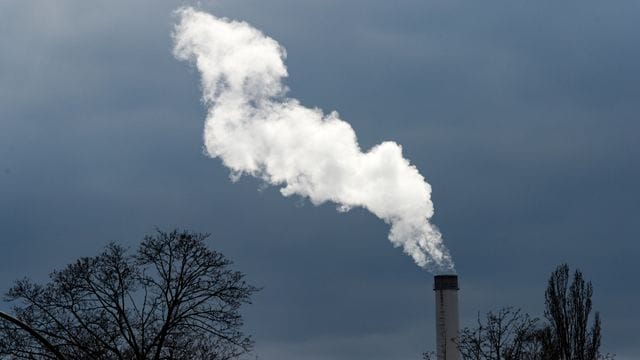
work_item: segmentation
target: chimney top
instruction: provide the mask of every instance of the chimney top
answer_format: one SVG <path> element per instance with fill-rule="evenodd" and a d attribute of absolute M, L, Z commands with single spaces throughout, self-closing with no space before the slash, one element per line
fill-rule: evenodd
<path fill-rule="evenodd" d="M 434 290 L 459 290 L 458 283 L 458 275 L 435 275 L 434 278 Z"/>

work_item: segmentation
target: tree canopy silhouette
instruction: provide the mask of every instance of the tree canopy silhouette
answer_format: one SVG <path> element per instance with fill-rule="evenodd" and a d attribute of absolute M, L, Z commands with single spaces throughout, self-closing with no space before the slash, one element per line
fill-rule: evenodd
<path fill-rule="evenodd" d="M 601 341 L 601 325 L 599 313 L 595 312 L 593 323 L 589 326 L 590 314 L 592 310 L 592 301 L 593 287 L 591 282 L 586 282 L 580 270 L 574 272 L 573 279 L 569 285 L 570 274 L 568 264 L 561 264 L 550 276 L 545 294 L 545 316 L 549 323 L 543 334 L 543 342 L 547 351 L 553 359 L 564 360 L 596 360 L 602 358 L 599 352 Z"/>
<path fill-rule="evenodd" d="M 68 359 L 201 359 L 222 360 L 233 359 L 250 350 L 253 344 L 251 338 L 242 332 L 242 318 L 239 311 L 242 305 L 250 302 L 251 295 L 259 289 L 246 282 L 242 273 L 231 269 L 232 262 L 220 253 L 208 248 L 204 242 L 209 235 L 184 231 L 163 232 L 158 230 L 154 235 L 146 236 L 136 251 L 132 254 L 123 246 L 110 243 L 99 256 L 81 258 L 62 270 L 51 273 L 49 283 L 37 284 L 28 279 L 18 280 L 6 295 L 6 300 L 14 304 L 15 317 L 35 330 Z M 0 355 L 12 359 L 50 359 L 56 357 L 42 347 L 40 342 L 12 323 L 3 321 L 0 325 Z"/>
<path fill-rule="evenodd" d="M 463 359 L 472 360 L 537 360 L 542 359 L 539 355 L 541 351 L 536 335 L 538 327 L 538 319 L 532 318 L 520 309 L 505 307 L 496 312 L 488 312 L 484 321 L 478 314 L 477 321 L 477 327 L 466 327 L 460 331 L 458 342 L 458 347 Z"/>

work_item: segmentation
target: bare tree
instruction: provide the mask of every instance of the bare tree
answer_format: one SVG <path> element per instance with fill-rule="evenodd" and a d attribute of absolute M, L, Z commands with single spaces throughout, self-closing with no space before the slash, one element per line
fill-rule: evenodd
<path fill-rule="evenodd" d="M 568 264 L 559 265 L 550 277 L 545 295 L 546 303 L 545 316 L 549 322 L 545 340 L 545 350 L 552 358 L 560 360 L 594 360 L 603 358 L 599 352 L 601 340 L 601 325 L 599 313 L 595 312 L 593 323 L 589 328 L 589 319 L 592 308 L 592 300 L 593 288 L 591 282 L 585 282 L 582 274 L 579 270 L 575 271 L 571 284 L 569 284 L 570 277 Z"/>
<path fill-rule="evenodd" d="M 519 310 L 508 307 L 499 310 L 497 313 L 489 312 L 484 320 L 478 314 L 477 321 L 477 327 L 471 328 L 467 327 L 461 330 L 458 342 L 458 347 L 464 359 L 473 360 L 530 360 L 538 359 L 539 348 L 536 336 L 538 320 Z"/>
<path fill-rule="evenodd" d="M 50 283 L 39 285 L 27 279 L 17 281 L 6 295 L 6 300 L 14 303 L 15 317 L 39 333 L 68 359 L 197 359 L 226 360 L 236 358 L 252 348 L 252 340 L 241 331 L 242 319 L 239 310 L 242 304 L 249 303 L 250 297 L 257 289 L 245 282 L 243 273 L 230 269 L 231 262 L 220 253 L 207 248 L 205 240 L 209 235 L 175 231 L 168 233 L 159 231 L 145 238 L 135 253 L 131 254 L 122 246 L 111 244 L 99 256 L 82 258 L 60 271 L 53 271 Z M 0 354 L 10 359 L 49 359 L 55 356 L 41 347 L 40 343 L 11 323 L 3 321 L 0 325 Z"/>

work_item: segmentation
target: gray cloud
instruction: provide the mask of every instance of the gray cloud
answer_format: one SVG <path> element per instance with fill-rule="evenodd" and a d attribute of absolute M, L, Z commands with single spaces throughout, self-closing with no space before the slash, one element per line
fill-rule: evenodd
<path fill-rule="evenodd" d="M 636 258 L 639 172 L 637 165 L 639 51 L 636 44 L 638 4 L 631 1 L 603 3 L 593 1 L 512 3 L 447 1 L 355 2 L 229 1 L 203 2 L 203 9 L 252 23 L 287 47 L 291 94 L 308 105 L 337 110 L 352 124 L 364 149 L 385 140 L 394 140 L 432 183 L 437 222 L 456 259 L 461 277 L 461 307 L 466 322 L 476 314 L 504 304 L 518 305 L 541 316 L 546 275 L 561 261 L 580 267 L 595 285 L 595 307 L 603 313 L 605 349 L 629 360 L 640 356 L 634 335 L 638 299 Z M 387 358 L 418 358 L 420 351 L 433 346 L 431 278 L 385 241 L 387 229 L 363 211 L 339 215 L 332 206 L 313 207 L 298 199 L 282 199 L 274 189 L 256 191 L 258 183 L 248 179 L 230 185 L 224 166 L 202 155 L 201 131 L 205 110 L 199 101 L 198 76 L 171 57 L 172 10 L 183 2 L 102 2 L 91 6 L 70 2 L 32 2 L 0 3 L 0 230 L 0 281 L 5 284 L 26 274 L 39 278 L 79 256 L 96 253 L 109 239 L 133 243 L 156 226 L 181 226 L 214 233 L 214 243 L 265 289 L 247 311 L 247 329 L 256 336 L 260 358 L 368 358 L 370 348 Z"/>

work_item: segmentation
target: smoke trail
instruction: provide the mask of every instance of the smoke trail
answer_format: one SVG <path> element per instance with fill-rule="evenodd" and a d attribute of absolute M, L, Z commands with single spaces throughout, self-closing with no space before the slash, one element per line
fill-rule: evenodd
<path fill-rule="evenodd" d="M 297 100 L 285 96 L 287 89 L 281 80 L 288 75 L 283 60 L 286 56 L 285 51 L 277 42 L 246 23 L 220 18 L 189 8 L 178 9 L 179 20 L 174 33 L 174 54 L 178 59 L 193 61 L 201 74 L 203 98 L 208 110 L 204 134 L 206 150 L 211 157 L 218 157 L 231 170 L 233 179 L 245 174 L 263 179 L 267 183 L 281 187 L 280 191 L 285 196 L 296 194 L 309 198 L 316 205 L 328 201 L 339 204 L 339 211 L 347 211 L 353 207 L 362 206 L 391 225 L 389 240 L 410 255 L 419 266 L 435 270 L 453 270 L 453 263 L 438 231 L 429 221 L 434 211 L 430 197 L 431 187 L 413 165 L 403 158 L 401 146 L 393 142 L 384 142 L 365 152 L 360 149 L 354 129 L 335 112 L 324 114 L 320 109 L 303 107 Z"/>

